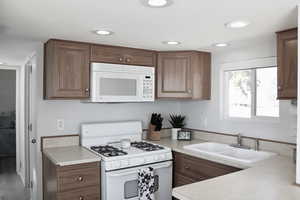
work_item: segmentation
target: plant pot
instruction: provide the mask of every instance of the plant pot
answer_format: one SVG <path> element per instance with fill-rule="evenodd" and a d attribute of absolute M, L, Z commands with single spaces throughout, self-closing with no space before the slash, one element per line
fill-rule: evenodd
<path fill-rule="evenodd" d="M 177 135 L 179 130 L 180 132 L 181 128 L 172 128 L 171 132 L 172 130 L 172 140 L 177 140 Z"/>
<path fill-rule="evenodd" d="M 160 131 L 155 131 L 156 126 L 151 124 L 149 126 L 148 134 L 147 138 L 150 140 L 155 141 L 159 141 L 160 139 Z"/>

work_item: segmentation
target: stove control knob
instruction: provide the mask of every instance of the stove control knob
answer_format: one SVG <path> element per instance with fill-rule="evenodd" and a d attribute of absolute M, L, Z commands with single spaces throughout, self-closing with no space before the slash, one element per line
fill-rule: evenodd
<path fill-rule="evenodd" d="M 105 167 L 108 171 L 109 170 L 112 168 L 112 163 L 110 162 L 106 162 Z"/>
<path fill-rule="evenodd" d="M 149 156 L 145 158 L 146 162 L 146 163 L 150 163 L 153 162 L 154 158 L 153 156 Z"/>
<path fill-rule="evenodd" d="M 115 161 L 113 162 L 112 163 L 112 167 L 115 169 L 122 167 L 119 165 L 121 165 L 119 161 Z"/>
<path fill-rule="evenodd" d="M 160 160 L 165 160 L 166 159 L 166 155 L 165 154 L 161 154 L 163 155 L 160 155 Z"/>
<path fill-rule="evenodd" d="M 122 168 L 127 167 L 128 167 L 129 163 L 128 160 L 125 160 L 121 161 L 121 166 Z"/>
<path fill-rule="evenodd" d="M 172 153 L 167 153 L 166 156 L 166 158 L 171 160 L 172 158 Z"/>

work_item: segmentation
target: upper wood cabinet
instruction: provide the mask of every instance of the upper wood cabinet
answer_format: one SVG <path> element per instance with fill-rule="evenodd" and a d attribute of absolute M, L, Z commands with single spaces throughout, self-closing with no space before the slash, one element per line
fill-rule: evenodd
<path fill-rule="evenodd" d="M 292 99 L 297 98 L 297 70 L 298 66 L 297 62 L 298 58 L 297 47 L 297 28 L 288 30 L 285 31 L 277 32 L 277 48 L 278 82 L 278 99 Z"/>
<path fill-rule="evenodd" d="M 176 98 L 199 99 L 210 99 L 211 89 L 211 54 L 206 52 L 188 51 L 182 52 L 162 52 L 158 53 L 157 72 L 157 98 Z"/>
<path fill-rule="evenodd" d="M 91 61 L 94 62 L 117 63 L 115 64 L 139 65 L 144 66 L 152 66 L 154 67 L 156 63 L 156 54 L 154 51 L 139 49 L 112 46 L 100 45 L 92 45 L 91 48 Z"/>
<path fill-rule="evenodd" d="M 50 40 L 45 44 L 44 83 L 44 99 L 83 99 L 89 97 L 89 82 L 90 72 L 89 68 L 90 62 L 90 45 L 84 43 L 72 42 L 56 40 Z"/>

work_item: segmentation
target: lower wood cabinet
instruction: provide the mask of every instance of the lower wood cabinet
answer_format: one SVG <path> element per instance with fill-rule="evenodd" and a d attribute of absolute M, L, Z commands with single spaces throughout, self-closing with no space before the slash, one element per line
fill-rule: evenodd
<path fill-rule="evenodd" d="M 238 171 L 242 170 L 241 169 L 221 164 L 206 160 L 198 158 L 184 154 L 176 152 L 173 152 L 174 159 L 173 182 L 173 186 L 176 187 L 201 181 L 231 173 Z"/>
<path fill-rule="evenodd" d="M 43 156 L 43 196 L 44 200 L 100 200 L 100 162 L 86 163 L 81 164 L 66 166 L 57 166 L 50 161 L 46 156 Z"/>

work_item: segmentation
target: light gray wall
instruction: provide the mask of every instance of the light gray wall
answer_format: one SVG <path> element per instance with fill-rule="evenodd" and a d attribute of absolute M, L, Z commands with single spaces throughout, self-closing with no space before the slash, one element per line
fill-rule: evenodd
<path fill-rule="evenodd" d="M 16 101 L 16 74 L 15 70 L 6 70 L 0 69 L 0 116 L 2 112 L 6 112 L 15 111 Z"/>
<path fill-rule="evenodd" d="M 276 37 L 265 41 L 253 42 L 253 45 L 241 46 L 243 47 L 232 49 L 225 49 L 212 54 L 212 96 L 210 101 L 190 101 L 181 103 L 181 112 L 187 116 L 187 126 L 191 128 L 220 132 L 230 133 L 234 134 L 241 133 L 244 135 L 262 138 L 271 139 L 289 142 L 296 142 L 296 106 L 292 106 L 289 101 L 280 101 L 280 118 L 278 122 L 254 121 L 236 121 L 222 120 L 220 112 L 220 65 L 226 63 L 241 61 L 266 57 L 271 57 L 276 56 Z"/>

